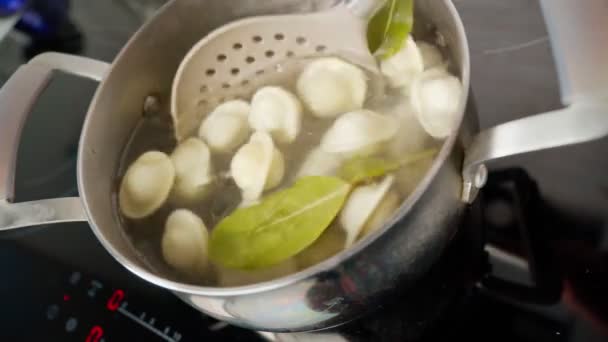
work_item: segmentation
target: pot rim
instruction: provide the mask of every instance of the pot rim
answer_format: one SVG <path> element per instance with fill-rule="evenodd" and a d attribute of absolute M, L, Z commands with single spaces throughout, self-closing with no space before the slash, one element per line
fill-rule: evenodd
<path fill-rule="evenodd" d="M 458 123 L 450 135 L 444 142 L 439 153 L 430 169 L 419 183 L 416 188 L 401 205 L 398 213 L 391 220 L 386 222 L 382 227 L 365 238 L 357 242 L 351 247 L 336 254 L 331 257 L 301 271 L 268 281 L 243 286 L 231 287 L 216 287 L 193 285 L 170 280 L 158 275 L 147 269 L 137 265 L 126 258 L 108 241 L 92 219 L 93 216 L 87 203 L 85 187 L 82 181 L 83 175 L 84 134 L 81 135 L 79 143 L 77 175 L 78 188 L 89 223 L 95 235 L 102 245 L 117 261 L 131 272 L 145 280 L 169 290 L 185 294 L 213 297 L 232 297 L 267 292 L 286 287 L 313 277 L 317 274 L 332 270 L 364 249 L 375 241 L 390 229 L 409 212 L 427 190 L 431 183 L 450 156 L 457 141 L 463 123 L 467 101 L 469 96 L 470 74 L 470 56 L 468 40 L 462 20 L 451 0 L 443 0 L 450 15 L 456 22 L 456 36 L 462 48 L 461 81 L 463 86 Z M 102 81 L 94 96 L 85 119 L 83 127 L 87 127 L 94 109 L 105 86 L 105 81 Z M 143 29 L 139 29 L 133 36 L 113 61 L 109 74 L 113 73 L 114 67 L 141 33 Z M 160 16 L 176 3 L 172 0 L 155 15 Z M 145 25 L 153 25 L 153 20 Z"/>

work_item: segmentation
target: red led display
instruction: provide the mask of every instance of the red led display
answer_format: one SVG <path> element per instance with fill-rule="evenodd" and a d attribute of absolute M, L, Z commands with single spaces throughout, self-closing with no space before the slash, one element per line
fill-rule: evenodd
<path fill-rule="evenodd" d="M 103 329 L 99 326 L 93 326 L 90 331 L 85 341 L 86 342 L 99 342 L 100 340 L 103 336 Z"/>
<path fill-rule="evenodd" d="M 124 291 L 117 288 L 107 302 L 107 309 L 111 311 L 115 311 L 119 308 L 120 304 L 124 298 Z"/>
<path fill-rule="evenodd" d="M 69 301 L 70 300 L 70 296 L 66 294 L 63 296 L 63 300 L 65 301 Z"/>

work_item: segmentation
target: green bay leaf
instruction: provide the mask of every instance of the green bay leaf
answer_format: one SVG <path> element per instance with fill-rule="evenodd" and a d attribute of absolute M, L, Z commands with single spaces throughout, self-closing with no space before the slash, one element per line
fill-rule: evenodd
<path fill-rule="evenodd" d="M 352 184 L 357 184 L 369 180 L 373 178 L 380 177 L 390 172 L 397 170 L 401 165 L 399 161 L 385 159 L 378 157 L 356 157 L 344 163 L 339 172 L 341 178 Z"/>
<path fill-rule="evenodd" d="M 403 46 L 412 30 L 414 21 L 414 0 L 390 0 L 370 21 L 367 32 L 368 43 L 370 50 L 383 60 L 389 58 L 398 52 Z"/>
<path fill-rule="evenodd" d="M 209 255 L 212 261 L 227 268 L 242 269 L 257 269 L 277 264 L 299 253 L 314 242 L 332 222 L 342 207 L 352 187 L 348 182 L 336 177 L 311 176 L 299 179 L 293 186 L 270 195 L 254 206 L 238 209 L 221 221 L 212 231 L 209 246 Z"/>
<path fill-rule="evenodd" d="M 371 180 L 371 179 L 383 176 L 390 172 L 395 171 L 402 167 L 431 157 L 437 153 L 437 149 L 434 148 L 415 153 L 410 154 L 398 160 L 391 160 L 380 157 L 367 157 L 357 156 L 346 161 L 339 170 L 339 176 L 346 181 L 354 185 Z"/>

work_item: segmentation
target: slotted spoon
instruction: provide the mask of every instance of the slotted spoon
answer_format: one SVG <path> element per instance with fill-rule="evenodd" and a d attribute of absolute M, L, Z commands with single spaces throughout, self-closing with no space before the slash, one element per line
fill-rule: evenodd
<path fill-rule="evenodd" d="M 219 104 L 229 99 L 249 97 L 259 86 L 291 79 L 290 75 L 298 71 L 304 58 L 320 54 L 342 56 L 368 70 L 377 71 L 377 64 L 368 47 L 366 33 L 369 20 L 384 4 L 387 0 L 347 0 L 329 10 L 310 14 L 253 17 L 232 22 L 213 31 L 194 46 L 183 60 L 174 79 L 171 97 L 171 110 L 175 128 L 176 138 L 180 141 L 194 133 L 205 115 Z"/>

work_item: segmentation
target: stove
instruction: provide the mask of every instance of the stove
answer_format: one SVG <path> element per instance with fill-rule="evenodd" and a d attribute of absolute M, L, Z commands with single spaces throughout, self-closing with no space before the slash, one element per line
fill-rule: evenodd
<path fill-rule="evenodd" d="M 243 341 L 434 341 L 457 337 L 478 337 L 494 341 L 606 341 L 607 337 L 608 307 L 603 290 L 608 287 L 608 259 L 605 253 L 608 242 L 608 180 L 604 175 L 608 168 L 607 141 L 600 142 L 509 159 L 491 166 L 490 182 L 468 214 L 467 221 L 442 260 L 420 286 L 432 287 L 434 295 L 427 298 L 409 298 L 405 293 L 365 317 L 341 327 L 321 332 L 293 334 L 258 333 L 226 325 L 195 311 L 167 291 L 140 280 L 114 261 L 96 240 L 87 224 L 76 223 L 42 227 L 0 235 L 0 297 L 5 303 L 0 309 L 0 341 L 60 340 L 65 341 L 125 341 L 137 338 L 149 341 L 197 341 L 206 340 Z M 560 107 L 556 76 L 538 2 L 531 0 L 454 0 L 468 29 L 473 62 L 473 89 L 482 127 Z M 58 73 L 40 99 L 27 122 L 19 148 L 15 200 L 20 201 L 77 195 L 75 176 L 77 145 L 83 118 L 97 84 Z M 73 13 L 88 42 L 85 54 L 109 61 L 140 23 L 141 18 L 120 12 L 122 6 L 94 2 L 73 0 Z M 18 35 L 0 46 L 0 75 L 5 78 L 16 68 L 22 45 Z M 100 30 L 110 16 L 114 22 L 111 30 Z M 523 286 L 497 281 L 498 277 Z"/>

